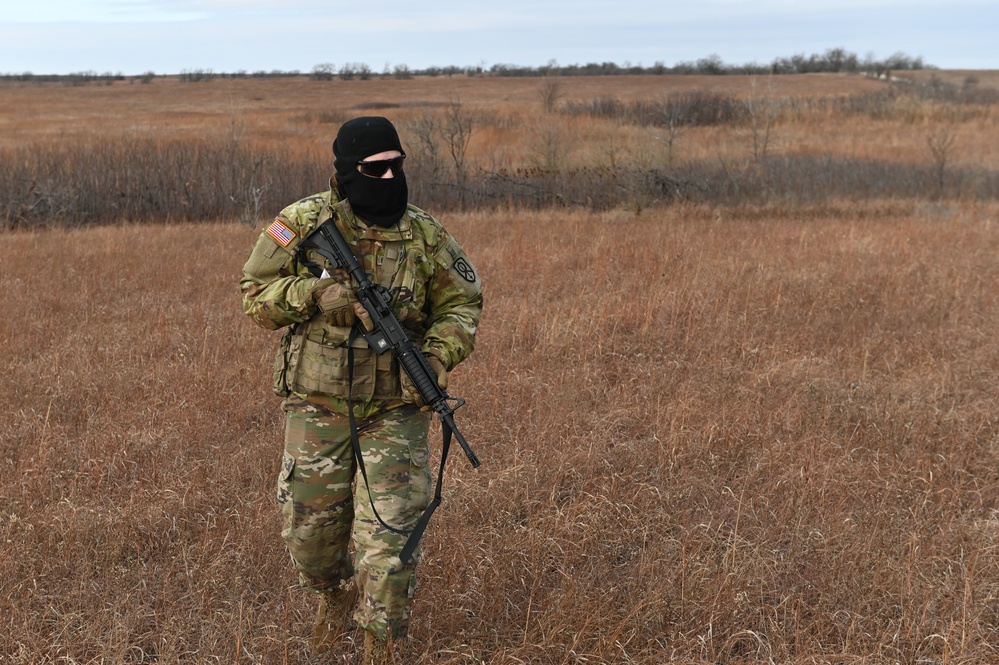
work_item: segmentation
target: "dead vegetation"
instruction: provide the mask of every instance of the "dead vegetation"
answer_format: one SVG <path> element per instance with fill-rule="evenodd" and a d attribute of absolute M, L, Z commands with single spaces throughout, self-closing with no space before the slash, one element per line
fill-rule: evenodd
<path fill-rule="evenodd" d="M 398 125 L 409 152 L 413 199 L 436 211 L 562 206 L 638 209 L 684 202 L 712 205 L 826 205 L 836 201 L 901 200 L 995 201 L 999 196 L 999 154 L 995 149 L 997 92 L 977 79 L 957 85 L 938 77 L 925 82 L 880 82 L 857 76 L 816 74 L 764 78 L 748 76 L 565 77 L 561 79 L 449 79 L 345 81 L 231 79 L 194 84 L 177 81 L 71 88 L 48 84 L 8 84 L 5 104 L 11 115 L 7 144 L 0 144 L 0 224 L 8 228 L 121 222 L 206 221 L 238 219 L 252 225 L 290 202 L 324 188 L 330 167 L 330 139 L 341 121 L 361 113 L 388 114 Z"/>
<path fill-rule="evenodd" d="M 711 205 L 680 201 L 669 207 L 522 209 L 502 206 L 439 215 L 472 254 L 487 289 L 477 353 L 453 376 L 453 392 L 469 400 L 457 417 L 484 464 L 474 472 L 458 457 L 449 466 L 445 501 L 427 535 L 408 662 L 423 664 L 840 664 L 939 663 L 977 665 L 999 661 L 999 506 L 998 349 L 993 332 L 999 322 L 997 206 L 986 199 L 925 195 L 813 201 L 806 190 L 763 205 Z M 236 280 L 257 232 L 233 214 L 217 222 L 7 230 L 0 280 L 7 315 L 0 325 L 0 665 L 170 663 L 326 663 L 306 647 L 314 600 L 298 590 L 279 537 L 274 492 L 282 436 L 279 410 L 267 384 L 277 339 L 242 316 Z M 925 153 L 933 114 L 888 122 L 865 117 L 841 137 L 813 135 L 785 113 L 776 127 L 776 148 L 789 165 L 811 164 L 813 178 L 827 177 L 811 147 L 838 146 L 861 164 L 877 152 L 866 139 L 879 137 L 898 162 L 934 167 Z M 598 119 L 580 119 L 569 134 L 588 154 L 630 165 L 644 131 L 630 125 L 611 135 Z M 995 133 L 989 111 L 959 122 L 942 164 L 993 168 L 994 148 L 973 142 L 966 128 Z M 500 139 L 514 129 L 475 120 L 468 159 L 515 159 Z M 674 145 L 680 161 L 713 140 L 716 151 L 728 143 L 692 127 Z M 142 136 L 152 147 L 194 138 L 166 125 Z M 310 120 L 299 146 L 326 141 L 334 126 Z M 271 125 L 255 112 L 242 116 L 249 134 Z M 517 101 L 497 103 L 492 118 L 515 118 Z M 748 153 L 751 136 L 733 133 L 729 149 Z M 270 161 L 261 173 L 279 177 Z"/>
<path fill-rule="evenodd" d="M 674 209 L 645 214 L 553 212 L 454 215 L 445 220 L 472 252 L 489 289 L 478 352 L 455 377 L 455 392 L 468 398 L 461 424 L 486 464 L 477 472 L 452 463 L 445 506 L 428 537 L 410 656 L 417 663 L 649 663 L 992 662 L 997 657 L 999 574 L 992 553 L 999 539 L 996 403 L 999 356 L 990 334 L 998 320 L 995 208 L 882 205 L 798 211 Z M 244 226 L 205 224 L 7 233 L 8 257 L 0 271 L 9 315 L 3 322 L 3 418 L 0 422 L 1 663 L 320 662 L 304 646 L 312 600 L 293 588 L 293 574 L 281 547 L 272 496 L 282 427 L 267 381 L 275 339 L 242 317 L 234 283 L 255 233 Z"/>

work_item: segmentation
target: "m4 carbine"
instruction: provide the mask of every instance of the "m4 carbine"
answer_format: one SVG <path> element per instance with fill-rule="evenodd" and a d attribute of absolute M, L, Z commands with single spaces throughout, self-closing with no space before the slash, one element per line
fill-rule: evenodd
<path fill-rule="evenodd" d="M 358 286 L 355 293 L 357 299 L 369 314 L 374 329 L 368 331 L 359 319 L 354 326 L 378 355 L 393 350 L 400 364 L 418 391 L 425 404 L 436 412 L 441 422 L 444 441 L 435 497 L 412 531 L 400 558 L 405 562 L 410 558 L 433 512 L 440 503 L 443 472 L 452 433 L 473 467 L 480 467 L 480 462 L 454 421 L 454 411 L 465 403 L 463 399 L 450 396 L 437 382 L 437 376 L 424 355 L 409 336 L 391 307 L 391 295 L 386 288 L 371 281 L 333 220 L 329 218 L 300 243 L 300 251 L 312 247 L 335 267 L 344 269 Z M 317 277 L 321 276 L 321 268 L 304 260 L 303 262 Z M 362 459 L 359 463 L 366 482 Z M 350 415 L 353 420 L 353 410 L 350 406 Z"/>

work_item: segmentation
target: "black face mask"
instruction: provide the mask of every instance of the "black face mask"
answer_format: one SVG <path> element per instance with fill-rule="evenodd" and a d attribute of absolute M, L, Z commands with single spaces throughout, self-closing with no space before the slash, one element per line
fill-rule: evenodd
<path fill-rule="evenodd" d="M 390 178 L 374 178 L 358 173 L 356 166 L 357 162 L 378 153 L 397 150 L 403 152 L 396 130 L 390 121 L 382 117 L 359 117 L 346 122 L 340 129 L 333 145 L 334 160 L 341 196 L 348 199 L 354 212 L 368 223 L 387 228 L 395 225 L 406 212 L 408 200 L 408 189 L 405 176 L 401 171 Z"/>
<path fill-rule="evenodd" d="M 339 177 L 341 194 L 347 198 L 355 214 L 371 224 L 386 228 L 395 225 L 406 212 L 408 200 L 408 188 L 405 174 L 400 172 L 391 178 L 372 178 L 355 172 L 345 178 Z"/>

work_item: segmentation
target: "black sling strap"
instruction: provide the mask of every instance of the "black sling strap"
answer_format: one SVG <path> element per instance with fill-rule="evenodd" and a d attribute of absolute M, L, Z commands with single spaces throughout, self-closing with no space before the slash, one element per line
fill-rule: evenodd
<path fill-rule="evenodd" d="M 385 528 L 394 534 L 409 536 L 400 554 L 400 558 L 404 565 L 409 563 L 423 535 L 432 515 L 442 500 L 442 485 L 444 472 L 452 437 L 452 430 L 447 423 L 442 422 L 443 441 L 440 465 L 433 499 L 423 513 L 412 530 L 399 529 L 387 524 L 378 512 L 371 491 L 359 439 L 359 429 L 357 425 L 352 396 L 354 365 L 353 342 L 357 334 L 355 326 L 351 331 L 347 341 L 348 371 L 348 391 L 347 404 L 353 453 L 364 481 L 372 511 L 377 521 Z"/>

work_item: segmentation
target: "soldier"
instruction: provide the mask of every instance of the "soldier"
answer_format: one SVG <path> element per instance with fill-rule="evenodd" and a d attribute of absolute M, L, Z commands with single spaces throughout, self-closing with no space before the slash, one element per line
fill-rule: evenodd
<path fill-rule="evenodd" d="M 428 432 L 432 415 L 392 354 L 376 355 L 360 335 L 351 334 L 356 320 L 370 326 L 368 313 L 357 301 L 347 272 L 329 265 L 310 248 L 300 253 L 297 246 L 318 226 L 331 217 L 373 282 L 389 289 L 395 313 L 433 369 L 442 388 L 447 385 L 448 373 L 471 353 L 482 306 L 479 277 L 459 244 L 431 215 L 409 204 L 402 146 L 393 123 L 382 117 L 358 117 L 343 124 L 333 144 L 335 174 L 330 180 L 330 190 L 298 201 L 284 209 L 260 236 L 242 271 L 243 311 L 265 329 L 286 328 L 275 363 L 274 386 L 286 415 L 285 448 L 278 483 L 278 499 L 283 517 L 282 534 L 303 585 L 322 596 L 312 636 L 316 648 L 330 648 L 349 630 L 351 617 L 365 632 L 365 663 L 388 662 L 409 627 L 418 552 L 407 565 L 398 558 L 409 533 L 429 503 L 431 478 Z M 325 267 L 318 279 L 306 266 L 309 262 Z M 352 437 L 361 454 L 361 465 L 355 457 Z M 353 432 L 348 414 L 352 407 L 355 419 Z M 347 549 L 353 539 L 354 558 Z"/>

